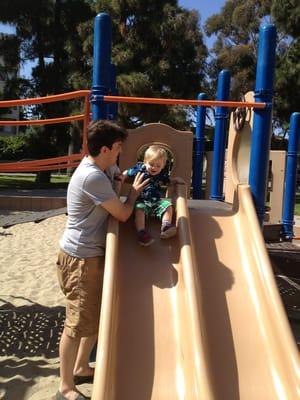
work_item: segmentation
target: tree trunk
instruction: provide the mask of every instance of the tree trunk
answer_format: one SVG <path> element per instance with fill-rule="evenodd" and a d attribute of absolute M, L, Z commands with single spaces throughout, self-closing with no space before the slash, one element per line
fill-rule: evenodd
<path fill-rule="evenodd" d="M 42 185 L 49 184 L 51 179 L 51 171 L 39 171 L 36 176 L 36 178 L 35 183 L 38 184 Z"/>
<path fill-rule="evenodd" d="M 81 142 L 80 131 L 78 125 L 72 124 L 70 128 L 69 133 L 71 138 L 68 149 L 68 155 L 79 153 L 81 149 Z M 67 169 L 67 173 L 70 177 L 72 175 L 75 169 L 74 167 Z"/>

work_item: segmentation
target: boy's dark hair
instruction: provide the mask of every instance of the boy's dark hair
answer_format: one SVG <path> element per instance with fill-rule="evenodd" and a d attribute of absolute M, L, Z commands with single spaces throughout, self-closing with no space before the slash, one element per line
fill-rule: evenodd
<path fill-rule="evenodd" d="M 90 156 L 98 156 L 102 147 L 105 146 L 111 149 L 113 144 L 118 141 L 123 141 L 127 138 L 128 134 L 126 130 L 115 123 L 111 121 L 107 120 L 98 120 L 90 123 L 88 130 L 88 135 L 87 144 Z"/>

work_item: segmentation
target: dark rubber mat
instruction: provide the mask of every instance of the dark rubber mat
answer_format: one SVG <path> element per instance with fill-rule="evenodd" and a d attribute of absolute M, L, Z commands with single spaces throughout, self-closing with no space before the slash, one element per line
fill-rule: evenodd
<path fill-rule="evenodd" d="M 55 209 L 44 211 L 25 211 L 5 216 L 0 216 L 0 226 L 4 228 L 8 228 L 15 225 L 24 223 L 33 222 L 38 223 L 48 218 L 64 214 L 67 214 L 67 207 Z"/>

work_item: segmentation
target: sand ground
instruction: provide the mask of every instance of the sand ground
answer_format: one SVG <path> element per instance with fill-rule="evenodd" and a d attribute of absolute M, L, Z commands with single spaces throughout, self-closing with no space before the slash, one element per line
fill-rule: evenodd
<path fill-rule="evenodd" d="M 32 222 L 13 226 L 7 229 L 0 228 L 0 377 L 0 399 L 11 400 L 51 400 L 58 389 L 59 379 L 58 346 L 64 319 L 64 298 L 58 285 L 56 273 L 56 257 L 58 249 L 58 242 L 66 222 L 66 216 L 62 215 L 36 223 Z M 91 385 L 81 385 L 80 390 L 87 395 L 91 395 Z"/>

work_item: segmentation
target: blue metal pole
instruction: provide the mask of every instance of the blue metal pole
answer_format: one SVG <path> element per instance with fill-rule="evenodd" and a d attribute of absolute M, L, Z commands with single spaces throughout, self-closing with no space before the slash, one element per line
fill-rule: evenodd
<path fill-rule="evenodd" d="M 202 186 L 203 166 L 203 162 L 205 142 L 205 130 L 206 110 L 206 106 L 197 106 L 197 110 L 196 129 L 194 142 L 193 173 L 192 179 L 193 193 L 193 199 L 200 199 L 202 196 Z M 206 93 L 200 93 L 198 96 L 198 100 L 203 100 L 207 99 Z"/>
<path fill-rule="evenodd" d="M 283 212 L 282 216 L 283 230 L 284 237 L 289 240 L 292 240 L 293 237 L 294 213 L 296 190 L 297 168 L 297 156 L 299 147 L 300 131 L 300 112 L 291 114 L 290 127 L 288 148 L 286 168 L 285 185 L 283 205 Z"/>
<path fill-rule="evenodd" d="M 116 85 L 116 68 L 114 64 L 111 64 L 110 83 L 110 90 L 109 94 L 112 95 L 118 95 L 118 91 Z M 117 119 L 118 109 L 118 103 L 108 103 L 108 119 L 112 120 L 116 120 Z"/>
<path fill-rule="evenodd" d="M 215 120 L 216 120 L 215 127 L 214 140 L 213 155 L 212 170 L 211 181 L 211 188 L 210 199 L 217 200 L 223 200 L 223 190 L 224 172 L 224 168 L 226 144 L 226 136 L 228 113 L 228 109 L 225 107 L 217 107 L 216 111 Z M 222 70 L 219 74 L 218 84 L 217 91 L 217 100 L 229 100 L 230 82 L 230 72 L 227 70 Z"/>
<path fill-rule="evenodd" d="M 107 119 L 108 117 L 108 104 L 104 103 L 103 98 L 104 95 L 108 94 L 111 80 L 111 40 L 112 35 L 111 20 L 109 15 L 105 13 L 100 13 L 95 17 L 94 26 L 94 37 L 93 60 L 93 80 L 91 93 L 92 113 L 92 120 Z M 95 345 L 90 355 L 89 361 L 92 362 L 96 360 L 96 352 L 97 346 Z"/>
<path fill-rule="evenodd" d="M 110 81 L 111 59 L 111 20 L 109 15 L 105 13 L 100 13 L 95 17 L 94 30 L 94 44 L 93 63 L 94 61 L 93 70 L 93 81 L 91 94 L 92 112 L 92 120 L 107 119 L 107 105 L 103 101 L 103 96 L 108 94 Z"/>
<path fill-rule="evenodd" d="M 254 115 L 252 139 L 252 143 L 250 157 L 250 170 L 249 181 L 259 221 L 261 225 L 263 224 L 265 209 L 265 200 L 270 146 L 271 132 L 272 104 L 275 63 L 276 35 L 276 29 L 274 25 L 267 24 L 260 28 L 259 41 L 258 57 L 256 73 L 255 102 L 267 102 L 267 108 L 263 109 L 254 109 Z"/>

